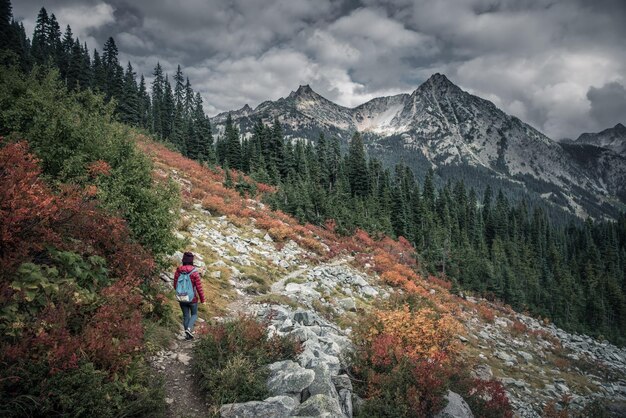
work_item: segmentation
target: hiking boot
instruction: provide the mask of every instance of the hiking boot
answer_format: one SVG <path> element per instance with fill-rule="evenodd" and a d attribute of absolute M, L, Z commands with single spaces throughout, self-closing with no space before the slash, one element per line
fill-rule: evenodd
<path fill-rule="evenodd" d="M 194 337 L 194 335 L 192 331 L 188 329 L 185 330 L 186 338 L 189 339 L 193 339 Z"/>

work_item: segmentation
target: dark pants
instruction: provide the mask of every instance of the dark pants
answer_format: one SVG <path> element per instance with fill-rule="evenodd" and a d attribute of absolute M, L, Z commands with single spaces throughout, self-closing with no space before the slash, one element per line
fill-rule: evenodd
<path fill-rule="evenodd" d="M 192 331 L 196 320 L 198 316 L 198 303 L 182 303 L 181 301 L 180 305 L 183 315 L 183 323 L 184 329 Z"/>

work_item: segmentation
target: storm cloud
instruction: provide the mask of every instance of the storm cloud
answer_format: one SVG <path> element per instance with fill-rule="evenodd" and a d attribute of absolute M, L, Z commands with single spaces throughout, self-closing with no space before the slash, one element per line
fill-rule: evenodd
<path fill-rule="evenodd" d="M 622 47 L 626 34 L 626 3 L 620 0 L 388 0 L 336 1 L 328 0 L 210 1 L 204 0 L 135 2 L 120 0 L 61 0 L 55 1 L 21 0 L 13 2 L 15 16 L 31 34 L 38 9 L 42 6 L 56 15 L 62 26 L 69 24 L 77 35 L 92 47 L 100 48 L 108 36 L 116 38 L 123 66 L 127 60 L 149 78 L 158 60 L 170 74 L 180 64 L 196 90 L 202 93 L 209 114 L 284 97 L 301 84 L 309 84 L 320 94 L 343 105 L 355 106 L 374 97 L 412 91 L 434 72 L 442 72 L 462 88 L 490 100 L 507 112 L 519 117 L 554 138 L 577 137 L 580 133 L 600 130 L 626 120 L 624 89 L 626 82 L 626 50 Z"/>

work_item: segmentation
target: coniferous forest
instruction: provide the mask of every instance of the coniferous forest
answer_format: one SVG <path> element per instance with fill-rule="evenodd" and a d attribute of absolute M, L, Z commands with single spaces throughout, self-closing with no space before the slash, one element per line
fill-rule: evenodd
<path fill-rule="evenodd" d="M 116 117 L 121 122 L 146 131 L 176 148 L 184 155 L 211 165 L 216 164 L 248 174 L 255 180 L 277 186 L 277 192 L 266 199 L 270 206 L 294 215 L 301 221 L 320 225 L 331 224 L 340 232 L 349 234 L 360 228 L 369 232 L 406 237 L 416 248 L 423 271 L 445 275 L 459 291 L 471 291 L 491 299 L 499 299 L 518 309 L 548 318 L 565 329 L 601 336 L 620 344 L 626 343 L 626 213 L 612 221 L 574 220 L 556 225 L 541 206 L 524 201 L 510 201 L 500 189 L 468 190 L 461 179 L 435 188 L 435 173 L 430 172 L 423 182 L 418 182 L 407 166 L 384 167 L 380 161 L 367 157 L 360 134 L 355 133 L 345 154 L 337 139 L 323 136 L 293 143 L 284 139 L 278 119 L 270 126 L 258 122 L 250 138 L 243 138 L 229 116 L 223 135 L 214 139 L 211 124 L 204 112 L 201 95 L 195 92 L 179 66 L 172 78 L 156 63 L 151 85 L 135 73 L 131 63 L 120 64 L 115 39 L 109 38 L 101 51 L 91 51 L 73 35 L 69 25 L 63 33 L 55 17 L 42 8 L 30 40 L 21 24 L 12 20 L 10 2 L 0 3 L 0 56 L 3 66 L 11 66 L 25 73 L 43 69 L 53 70 L 70 91 L 92 90 L 112 103 Z M 240 177 L 228 177 L 228 185 L 244 193 L 251 187 Z"/>

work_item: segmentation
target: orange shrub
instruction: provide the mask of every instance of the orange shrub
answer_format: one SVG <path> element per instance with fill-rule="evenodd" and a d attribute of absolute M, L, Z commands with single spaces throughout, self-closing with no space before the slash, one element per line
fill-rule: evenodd
<path fill-rule="evenodd" d="M 428 277 L 428 281 L 440 287 L 449 291 L 452 287 L 452 282 L 431 275 L 431 276 Z"/>
<path fill-rule="evenodd" d="M 495 319 L 495 315 L 494 311 L 490 308 L 482 304 L 479 304 L 477 308 L 478 313 L 481 318 L 486 321 L 490 323 L 493 323 Z"/>
<path fill-rule="evenodd" d="M 445 314 L 441 315 L 428 308 L 421 309 L 412 313 L 406 304 L 402 309 L 390 311 L 376 311 L 375 316 L 379 325 L 372 328 L 370 332 L 390 335 L 399 342 L 399 345 L 407 355 L 418 357 L 429 357 L 439 353 L 458 354 L 460 347 L 455 336 L 461 331 L 461 325 L 449 315 Z"/>
<path fill-rule="evenodd" d="M 205 192 L 198 188 L 194 188 L 191 194 L 191 197 L 194 199 L 201 200 L 204 198 L 205 194 Z"/>
<path fill-rule="evenodd" d="M 517 320 L 515 320 L 510 326 L 511 332 L 514 336 L 518 336 L 524 334 L 526 334 L 528 330 L 528 327 L 523 323 Z"/>

